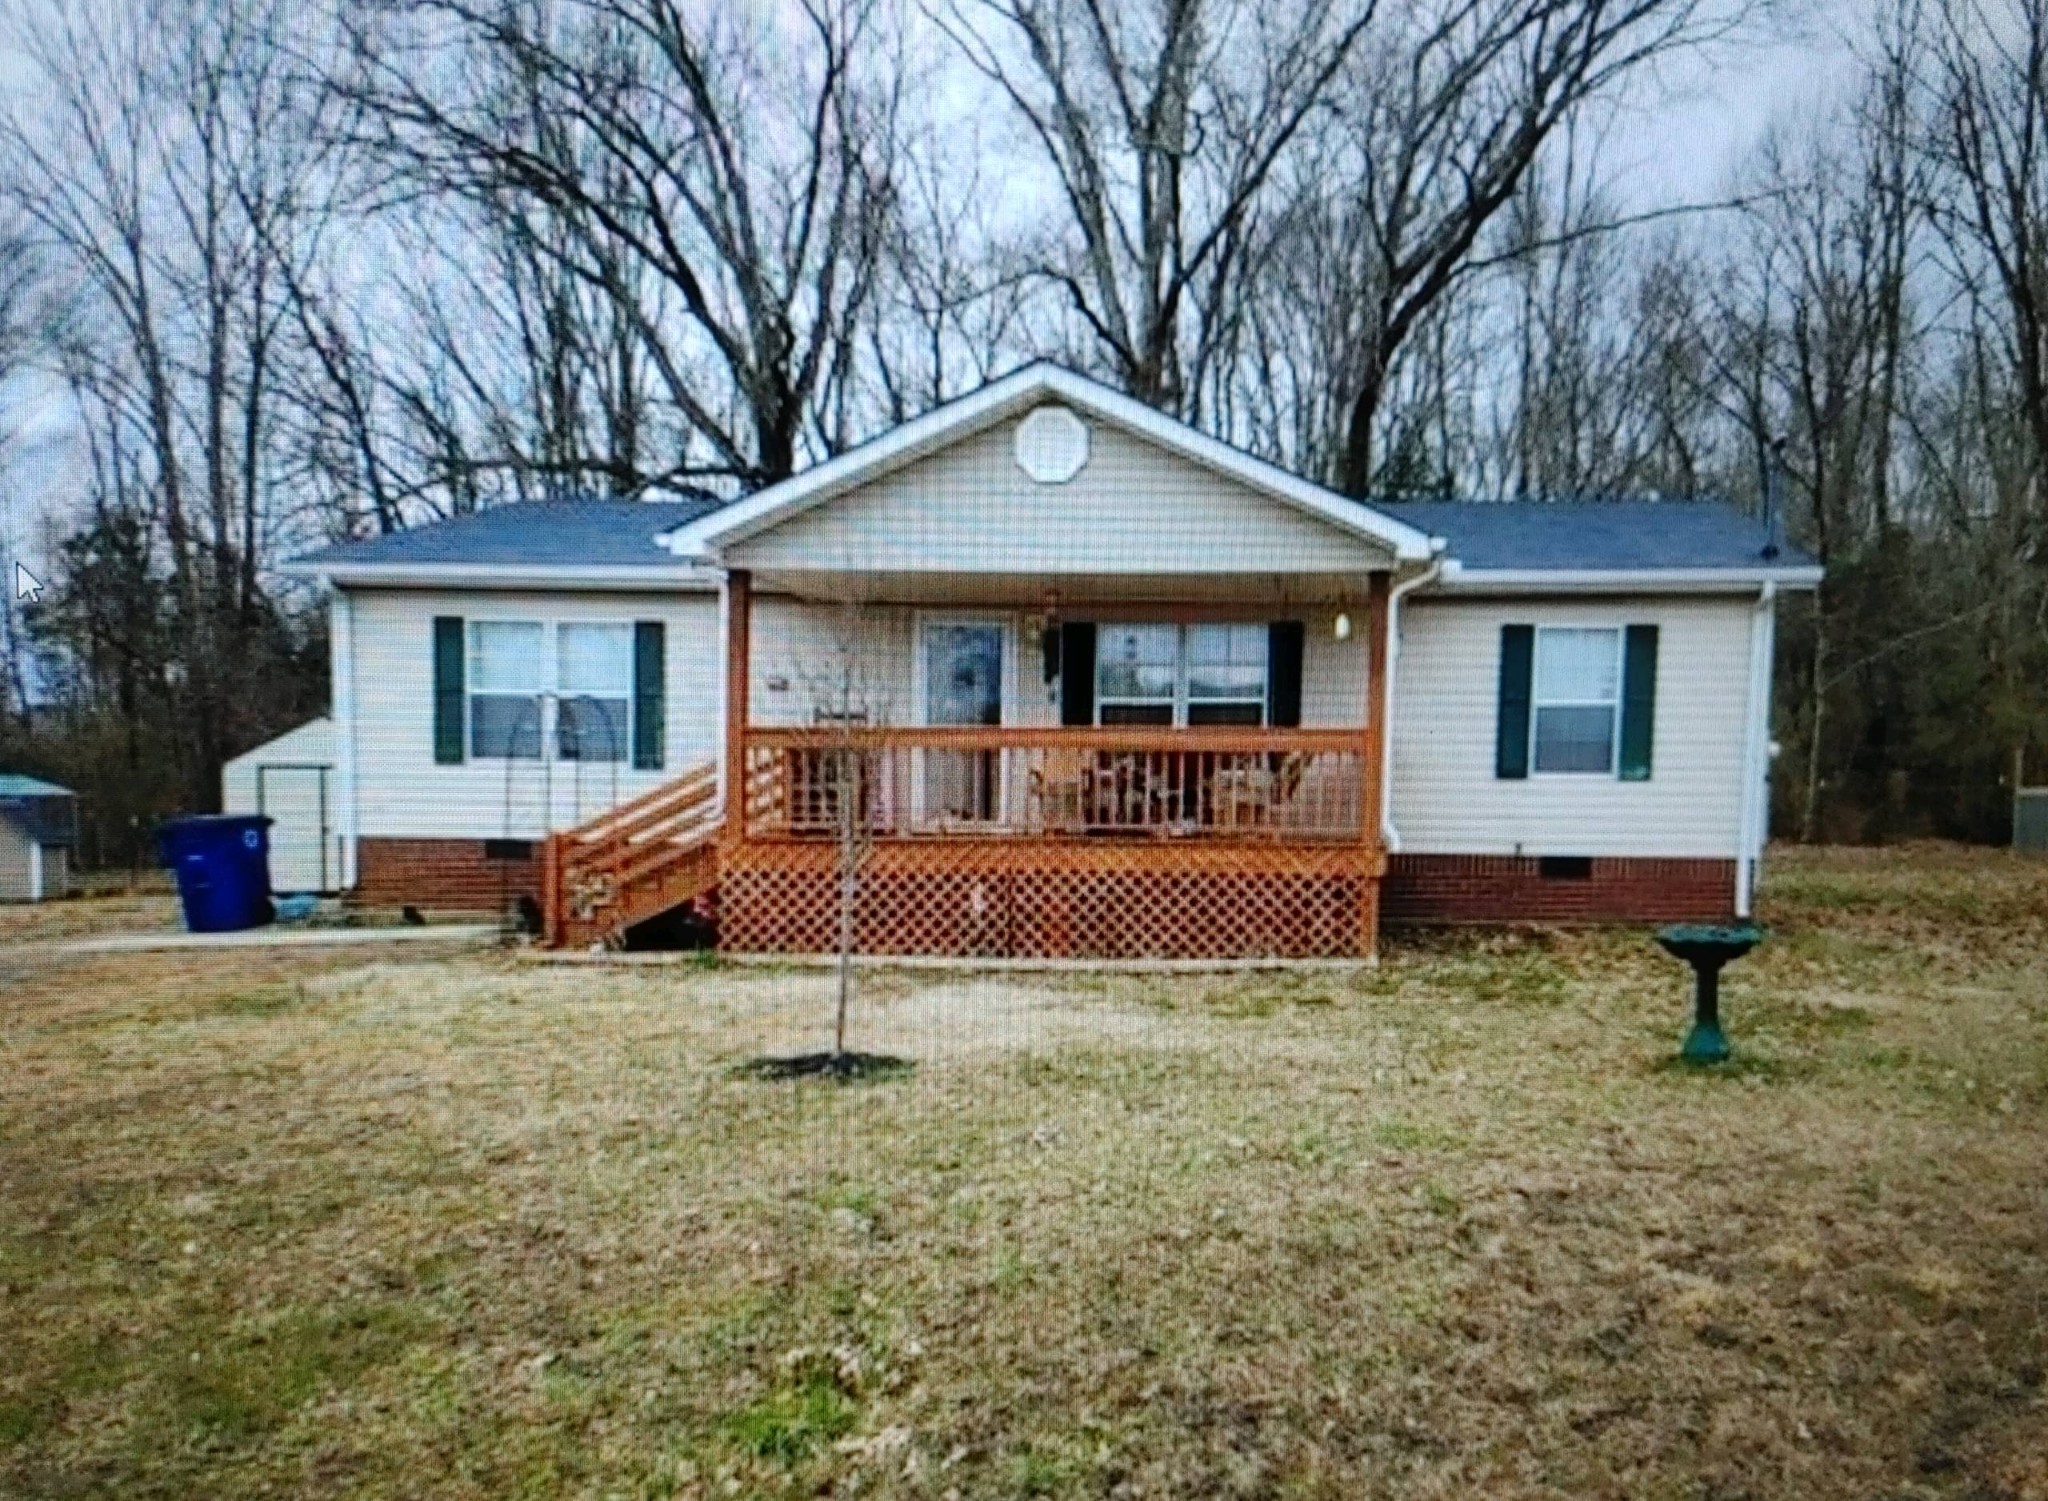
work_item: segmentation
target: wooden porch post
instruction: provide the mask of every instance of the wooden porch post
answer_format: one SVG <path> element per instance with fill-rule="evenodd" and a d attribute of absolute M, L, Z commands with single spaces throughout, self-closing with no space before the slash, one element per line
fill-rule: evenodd
<path fill-rule="evenodd" d="M 725 840 L 734 843 L 744 840 L 746 824 L 746 735 L 750 714 L 750 678 L 751 576 L 749 570 L 733 569 L 727 576 L 727 652 L 725 666 L 724 762 Z"/>
<path fill-rule="evenodd" d="M 1380 793 L 1387 727 L 1390 573 L 1381 569 L 1369 575 L 1367 664 L 1366 743 L 1363 756 L 1367 813 L 1360 833 L 1367 842 L 1376 845 L 1380 842 Z"/>
<path fill-rule="evenodd" d="M 1386 854 L 1383 843 L 1381 799 L 1388 729 L 1390 572 L 1376 569 L 1369 576 L 1365 745 L 1361 759 L 1363 779 L 1360 834 L 1369 878 L 1360 907 L 1360 944 L 1363 954 L 1376 953 L 1379 881 L 1386 869 Z"/>

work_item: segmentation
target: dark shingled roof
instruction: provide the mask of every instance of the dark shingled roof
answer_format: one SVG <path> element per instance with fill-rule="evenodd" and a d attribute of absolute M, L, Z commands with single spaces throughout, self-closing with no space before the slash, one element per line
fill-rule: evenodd
<path fill-rule="evenodd" d="M 1761 522 L 1724 503 L 1700 501 L 1428 501 L 1372 504 L 1385 514 L 1447 540 L 1449 553 L 1467 570 L 1531 570 L 1554 571 L 1797 568 L 1812 566 L 1811 557 L 1785 543 L 1775 558 L 1765 558 L 1766 530 Z"/>
<path fill-rule="evenodd" d="M 1374 502 L 1374 510 L 1448 540 L 1450 554 L 1468 570 L 1629 570 L 1804 567 L 1813 560 L 1788 545 L 1771 561 L 1762 556 L 1766 533 L 1760 522 L 1722 503 L 1681 501 Z M 507 504 L 395 534 L 335 544 L 295 561 L 305 565 L 393 564 L 467 566 L 628 566 L 675 562 L 656 536 L 717 509 L 711 500 L 645 502 L 581 499 Z"/>
<path fill-rule="evenodd" d="M 647 502 L 616 500 L 577 499 L 506 504 L 394 534 L 336 544 L 295 560 L 298 564 L 527 565 L 625 566 L 672 563 L 677 560 L 655 540 L 658 535 L 717 509 L 717 502 L 706 500 Z"/>

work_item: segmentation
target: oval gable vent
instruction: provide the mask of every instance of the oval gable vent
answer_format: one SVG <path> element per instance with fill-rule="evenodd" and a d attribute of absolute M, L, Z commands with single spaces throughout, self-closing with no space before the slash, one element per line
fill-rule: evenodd
<path fill-rule="evenodd" d="M 1019 424 L 1015 433 L 1015 457 L 1019 468 L 1038 484 L 1059 484 L 1071 480 L 1087 463 L 1090 437 L 1087 427 L 1075 413 L 1063 406 L 1045 406 L 1032 411 Z"/>

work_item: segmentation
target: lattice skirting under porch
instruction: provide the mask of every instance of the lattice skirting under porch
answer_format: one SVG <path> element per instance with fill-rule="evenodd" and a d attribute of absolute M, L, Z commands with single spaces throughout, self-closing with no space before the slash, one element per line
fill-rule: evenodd
<path fill-rule="evenodd" d="M 1359 958 L 1374 952 L 1381 857 L 1374 849 L 1329 842 L 1217 849 L 1159 841 L 1127 844 L 1079 841 L 878 843 L 863 857 L 856 911 L 856 951 L 862 954 L 1119 960 L 1290 957 Z M 837 850 L 827 842 L 751 841 L 721 851 L 719 944 L 732 953 L 829 954 L 838 948 Z"/>

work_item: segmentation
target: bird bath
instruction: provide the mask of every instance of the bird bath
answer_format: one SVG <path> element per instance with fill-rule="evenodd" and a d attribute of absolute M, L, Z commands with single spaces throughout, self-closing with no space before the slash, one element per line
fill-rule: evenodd
<path fill-rule="evenodd" d="M 1685 1062 L 1700 1064 L 1725 1062 L 1731 1051 L 1719 1023 L 1718 992 L 1720 970 L 1728 963 L 1746 954 L 1765 938 L 1765 929 L 1755 924 L 1723 925 L 1681 924 L 1661 929 L 1655 937 L 1663 949 L 1692 966 L 1696 977 L 1695 1018 L 1680 1052 Z"/>

